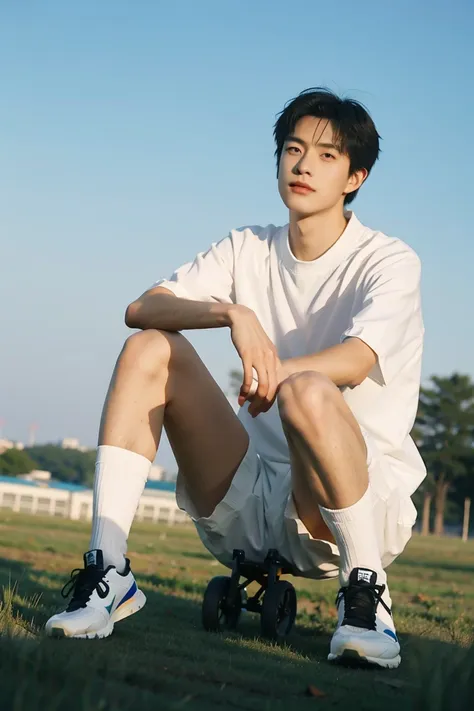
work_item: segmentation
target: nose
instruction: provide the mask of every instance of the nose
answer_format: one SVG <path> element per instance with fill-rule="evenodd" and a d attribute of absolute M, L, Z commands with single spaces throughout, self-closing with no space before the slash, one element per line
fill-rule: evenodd
<path fill-rule="evenodd" d="M 300 160 L 293 166 L 293 172 L 297 175 L 302 175 L 304 174 L 309 175 L 313 175 L 310 166 L 310 162 L 308 158 L 307 154 L 301 156 Z"/>

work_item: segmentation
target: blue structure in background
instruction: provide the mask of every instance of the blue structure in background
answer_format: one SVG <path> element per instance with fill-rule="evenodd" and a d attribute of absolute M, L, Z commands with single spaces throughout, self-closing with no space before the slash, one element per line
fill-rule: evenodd
<path fill-rule="evenodd" d="M 0 483 L 20 484 L 23 485 L 33 487 L 60 489 L 72 492 L 85 491 L 91 488 L 83 485 L 55 480 L 51 480 L 43 482 L 35 481 L 30 481 L 11 476 L 0 475 Z M 145 489 L 151 490 L 175 492 L 176 487 L 175 482 L 157 481 L 151 481 L 146 484 Z"/>

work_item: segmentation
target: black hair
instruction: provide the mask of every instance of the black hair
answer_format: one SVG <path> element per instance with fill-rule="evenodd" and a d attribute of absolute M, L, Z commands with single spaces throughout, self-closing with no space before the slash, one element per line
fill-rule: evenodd
<path fill-rule="evenodd" d="M 274 136 L 276 144 L 277 174 L 284 143 L 288 136 L 292 134 L 298 121 L 305 116 L 311 116 L 329 121 L 332 127 L 334 141 L 341 153 L 346 154 L 350 160 L 350 175 L 363 168 L 370 172 L 379 155 L 379 136 L 374 123 L 366 108 L 356 100 L 350 99 L 343 99 L 325 87 L 317 87 L 305 90 L 285 105 L 285 107 L 278 117 L 274 127 Z M 358 189 L 346 195 L 344 205 L 351 203 L 356 197 Z"/>

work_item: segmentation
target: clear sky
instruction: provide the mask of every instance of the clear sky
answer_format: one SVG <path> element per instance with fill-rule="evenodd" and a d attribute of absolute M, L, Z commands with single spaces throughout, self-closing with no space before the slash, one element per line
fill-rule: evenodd
<path fill-rule="evenodd" d="M 368 107 L 383 138 L 381 158 L 352 208 L 367 225 L 406 240 L 420 255 L 423 265 L 423 293 L 426 336 L 424 376 L 462 371 L 474 375 L 474 244 L 469 210 L 472 197 L 474 91 L 473 4 L 470 0 L 374 2 L 300 0 L 297 4 L 273 0 L 182 0 L 177 2 L 108 0 L 0 2 L 0 240 L 1 347 L 0 352 L 0 417 L 5 418 L 4 435 L 26 441 L 30 422 L 38 423 L 37 441 L 53 441 L 73 435 L 94 446 L 100 411 L 114 361 L 128 332 L 122 321 L 126 305 L 154 282 L 226 235 L 231 228 L 247 224 L 286 223 L 287 216 L 276 189 L 272 126 L 284 103 L 309 86 L 324 85 L 362 101 Z M 240 365 L 227 330 L 186 332 L 222 388 L 226 389 L 228 369 Z M 172 468 L 174 461 L 165 442 L 156 460 Z"/>

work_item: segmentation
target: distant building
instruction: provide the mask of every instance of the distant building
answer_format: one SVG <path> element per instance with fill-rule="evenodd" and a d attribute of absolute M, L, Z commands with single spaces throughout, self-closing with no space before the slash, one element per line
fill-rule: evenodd
<path fill-rule="evenodd" d="M 166 472 L 163 466 L 157 465 L 152 465 L 148 478 L 149 481 L 162 481 L 166 480 Z"/>
<path fill-rule="evenodd" d="M 13 448 L 19 450 L 23 450 L 25 445 L 21 442 L 16 442 L 5 439 L 0 439 L 0 454 L 2 454 L 6 451 Z"/>
<path fill-rule="evenodd" d="M 175 484 L 177 479 L 177 472 L 172 472 L 166 471 L 164 475 L 163 481 L 164 481 Z"/>
<path fill-rule="evenodd" d="M 0 509 L 9 509 L 15 512 L 55 516 L 72 519 L 90 521 L 92 516 L 93 491 L 84 486 L 52 480 L 28 480 L 25 475 L 21 477 L 0 476 Z M 139 503 L 135 518 L 139 521 L 143 521 L 172 524 L 191 522 L 191 518 L 177 507 L 175 489 L 173 483 L 158 481 L 152 481 L 147 483 Z"/>
<path fill-rule="evenodd" d="M 43 470 L 34 470 L 27 474 L 20 475 L 16 478 L 22 479 L 26 481 L 45 482 L 49 482 L 52 476 L 51 472 Z"/>
<path fill-rule="evenodd" d="M 61 445 L 62 449 L 66 449 L 77 450 L 83 452 L 90 451 L 90 448 L 80 444 L 79 439 L 75 438 L 68 437 L 61 440 Z"/>
<path fill-rule="evenodd" d="M 154 464 L 151 468 L 150 473 L 148 477 L 148 481 L 151 482 L 160 481 L 158 482 L 176 483 L 177 473 L 170 472 L 166 470 L 163 466 Z"/>

